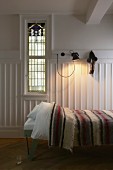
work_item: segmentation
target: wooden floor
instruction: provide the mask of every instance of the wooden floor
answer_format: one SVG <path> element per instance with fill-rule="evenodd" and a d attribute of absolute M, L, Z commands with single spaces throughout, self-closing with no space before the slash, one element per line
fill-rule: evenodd
<path fill-rule="evenodd" d="M 27 154 L 26 143 L 25 139 L 0 139 L 0 170 L 113 170 L 113 146 L 95 147 L 75 148 L 75 150 L 73 154 L 66 150 L 61 149 L 57 148 L 48 148 L 48 146 L 47 142 L 43 141 L 38 141 L 38 147 L 36 153 L 36 157 L 33 162 L 27 159 Z M 16 164 L 16 159 L 17 155 L 21 155 L 22 159 L 22 163 L 19 165 Z M 29 140 L 30 145 L 31 144 L 31 140 Z"/>

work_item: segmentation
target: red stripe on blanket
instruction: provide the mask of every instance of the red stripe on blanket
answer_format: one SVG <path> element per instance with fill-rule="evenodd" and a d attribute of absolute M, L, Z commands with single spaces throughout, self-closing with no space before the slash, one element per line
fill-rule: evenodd
<path fill-rule="evenodd" d="M 106 140 L 106 144 L 109 144 L 110 142 L 110 137 L 109 128 L 109 124 L 108 119 L 105 118 L 99 110 L 95 110 L 99 113 L 97 114 L 100 114 L 103 119 L 105 123 L 105 130 Z"/>
<path fill-rule="evenodd" d="M 76 110 L 76 111 L 78 114 L 80 118 L 82 123 L 83 123 L 82 129 L 83 135 L 83 141 L 82 141 L 85 146 L 87 144 L 86 139 L 86 132 L 87 134 L 86 130 L 87 126 L 86 128 L 86 123 L 85 118 L 84 118 L 79 110 Z"/>
<path fill-rule="evenodd" d="M 58 130 L 60 117 L 60 113 L 61 109 L 59 105 L 58 108 L 58 112 L 57 116 L 56 129 L 56 143 L 60 142 L 58 140 Z"/>

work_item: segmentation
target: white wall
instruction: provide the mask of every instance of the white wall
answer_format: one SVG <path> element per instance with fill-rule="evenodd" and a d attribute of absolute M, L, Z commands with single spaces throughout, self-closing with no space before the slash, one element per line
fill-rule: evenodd
<path fill-rule="evenodd" d="M 68 15 L 57 15 L 53 16 L 53 33 L 52 31 L 53 41 L 53 50 L 60 49 L 84 49 L 88 50 L 95 49 L 113 49 L 113 15 L 107 15 L 104 17 L 99 25 L 87 25 L 83 22 L 79 20 L 74 16 Z M 19 41 L 20 43 L 19 36 L 20 38 L 19 32 L 20 30 L 19 15 L 1 15 L 0 18 L 1 23 L 2 23 L 0 27 L 0 50 L 19 50 Z"/>
<path fill-rule="evenodd" d="M 20 30 L 19 25 L 20 25 L 19 22 L 19 15 L 0 15 L 0 24 L 1 22 L 0 27 L 0 50 L 19 50 L 19 36 L 20 38 L 19 32 L 19 28 Z"/>
<path fill-rule="evenodd" d="M 85 49 L 89 50 L 94 49 L 113 49 L 113 15 L 108 15 L 104 17 L 99 25 L 87 25 L 79 20 L 76 19 L 75 16 L 66 16 L 68 15 L 60 16 L 58 15 L 54 17 L 54 45 L 53 49 Z"/>
<path fill-rule="evenodd" d="M 113 110 L 113 60 L 113 56 L 112 59 L 105 59 L 103 58 L 98 60 L 95 66 L 95 70 L 93 75 L 89 75 L 89 63 L 88 65 L 86 61 L 80 62 L 82 61 L 75 63 L 75 71 L 73 75 L 71 77 L 67 78 L 60 77 L 57 72 L 57 67 L 55 62 L 51 61 L 50 68 L 50 101 L 54 101 L 65 107 L 69 107 L 71 109 L 83 109 L 81 110 L 88 109 L 100 109 L 98 110 L 104 109 L 109 110 Z M 67 64 L 68 63 L 63 62 L 61 65 L 59 61 L 59 71 L 63 76 L 67 76 L 71 74 L 73 70 L 73 66 L 72 62 Z M 111 51 L 112 55 L 113 55 L 113 50 Z M 103 53 L 101 50 L 101 54 Z"/>
<path fill-rule="evenodd" d="M 89 51 L 94 49 L 98 51 L 96 54 L 102 59 L 105 50 L 106 54 L 103 58 L 107 58 L 107 64 L 105 59 L 101 60 L 96 64 L 96 68 L 95 73 L 93 78 L 88 73 L 88 66 L 86 62 L 77 64 L 76 71 L 74 75 L 68 79 L 63 79 L 58 76 L 56 66 L 56 59 L 50 61 L 49 69 L 48 74 L 50 82 L 49 83 L 49 101 L 54 101 L 61 104 L 62 106 L 66 106 L 71 108 L 86 109 L 113 109 L 113 89 L 112 85 L 113 71 L 113 59 L 108 59 L 113 56 L 113 22 L 112 20 L 113 16 L 111 15 L 104 17 L 102 21 L 99 25 L 86 25 L 82 22 L 78 20 L 73 16 L 63 15 L 57 15 L 53 16 L 52 25 L 52 47 L 53 53 L 58 51 L 67 50 L 79 50 L 80 54 L 83 54 L 79 57 L 87 57 L 86 55 Z M 20 30 L 19 15 L 8 15 L 6 16 L 0 16 L 1 25 L 0 30 L 0 137 L 18 137 L 22 136 L 23 132 L 23 125 L 29 112 L 35 105 L 39 103 L 42 99 L 35 96 L 24 96 L 22 88 L 23 87 L 22 74 L 23 76 L 22 68 L 23 58 L 20 58 L 20 44 L 19 46 L 20 38 Z M 73 66 L 69 63 L 69 64 L 62 63 L 59 67 L 63 74 L 69 74 L 72 70 Z"/>

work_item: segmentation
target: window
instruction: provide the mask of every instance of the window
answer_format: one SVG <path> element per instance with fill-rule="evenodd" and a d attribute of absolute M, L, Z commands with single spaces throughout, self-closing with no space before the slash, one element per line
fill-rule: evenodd
<path fill-rule="evenodd" d="M 41 99 L 48 99 L 49 87 L 49 60 L 51 57 L 51 34 L 52 30 L 51 25 L 51 15 L 41 15 L 35 14 L 37 15 L 30 14 L 32 15 L 20 15 L 20 52 L 21 66 L 22 64 L 21 71 L 21 78 L 22 92 L 25 96 L 26 97 L 37 97 Z"/>
<path fill-rule="evenodd" d="M 44 22 L 28 22 L 27 25 L 27 36 L 28 34 L 27 41 L 27 45 L 28 43 L 27 50 L 27 71 L 28 83 L 27 81 L 28 88 L 28 92 L 34 92 L 45 93 L 46 91 L 46 23 Z"/>

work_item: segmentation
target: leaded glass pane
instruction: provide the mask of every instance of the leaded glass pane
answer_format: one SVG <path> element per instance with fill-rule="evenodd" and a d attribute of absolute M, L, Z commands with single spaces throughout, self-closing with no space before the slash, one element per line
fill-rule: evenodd
<path fill-rule="evenodd" d="M 28 66 L 29 70 L 29 86 L 28 84 L 29 88 L 28 89 L 33 92 L 34 91 L 43 91 L 44 93 L 45 89 L 45 59 L 29 59 L 29 68 Z"/>
<path fill-rule="evenodd" d="M 35 24 L 31 23 L 28 23 L 28 34 L 29 38 L 28 36 L 29 42 L 28 52 L 29 50 L 29 56 L 45 56 L 45 23 L 33 23 Z"/>
<path fill-rule="evenodd" d="M 46 45 L 45 38 L 45 23 L 28 23 L 28 91 L 31 92 L 37 92 L 37 91 L 41 92 L 45 92 L 45 59 L 38 58 L 41 57 L 45 58 L 45 43 Z"/>

